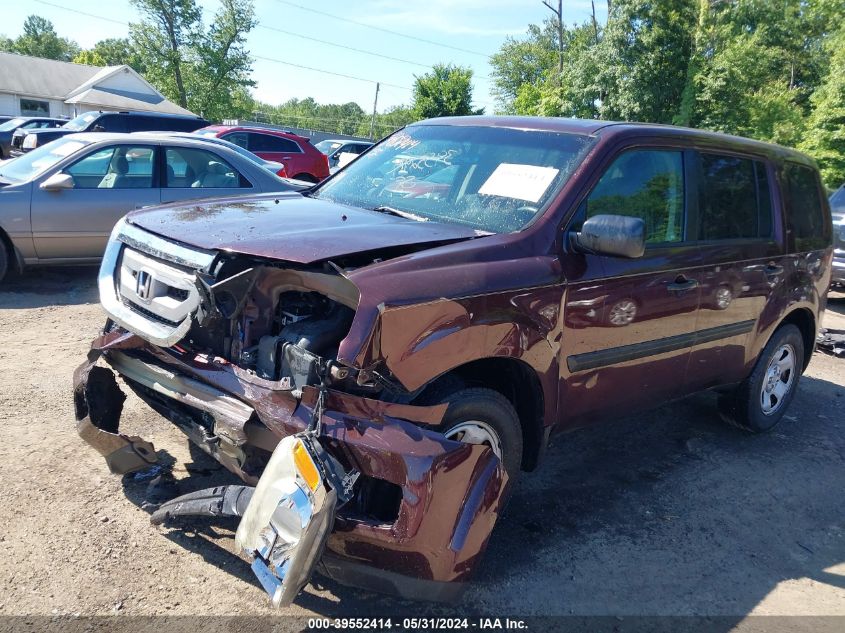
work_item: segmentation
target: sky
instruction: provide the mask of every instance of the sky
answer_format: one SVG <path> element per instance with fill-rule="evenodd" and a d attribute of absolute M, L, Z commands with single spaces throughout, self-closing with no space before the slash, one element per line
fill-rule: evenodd
<path fill-rule="evenodd" d="M 249 35 L 247 46 L 254 59 L 253 78 L 257 84 L 252 93 L 258 100 L 276 105 L 292 98 L 312 97 L 319 103 L 357 102 L 365 111 L 372 111 L 376 82 L 381 82 L 377 104 L 380 112 L 392 106 L 411 104 L 414 75 L 422 75 L 435 63 L 450 63 L 473 68 L 474 105 L 493 112 L 494 98 L 491 91 L 489 56 L 497 51 L 508 36 L 521 37 L 532 22 L 538 24 L 552 13 L 538 0 L 254 0 L 258 25 Z M 60 36 L 71 38 L 84 48 L 91 48 L 99 39 L 128 36 L 127 22 L 139 20 L 128 0 L 25 0 L 4 5 L 1 34 L 14 38 L 20 34 L 25 17 L 34 13 L 51 20 Z M 590 17 L 590 0 L 565 0 L 563 17 L 567 23 L 582 22 Z M 210 23 L 219 4 L 219 0 L 197 0 L 204 10 L 204 21 Z M 596 1 L 597 18 L 603 22 L 606 15 L 606 2 Z"/>

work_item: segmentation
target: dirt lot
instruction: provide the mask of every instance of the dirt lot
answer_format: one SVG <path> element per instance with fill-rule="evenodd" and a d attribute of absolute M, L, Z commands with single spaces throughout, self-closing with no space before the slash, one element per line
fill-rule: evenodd
<path fill-rule="evenodd" d="M 785 422 L 772 434 L 753 438 L 719 423 L 711 394 L 700 396 L 641 415 L 559 438 L 539 471 L 523 477 L 507 514 L 498 524 L 478 578 L 458 608 L 415 604 L 326 583 L 309 586 L 290 613 L 352 616 L 391 613 L 685 615 L 805 614 L 845 616 L 845 361 L 816 353 Z M 141 504 L 148 482 L 110 476 L 102 459 L 80 441 L 73 428 L 71 376 L 104 319 L 96 299 L 94 268 L 31 272 L 0 287 L 0 421 L 0 500 L 0 614 L 270 614 L 266 599 L 246 564 L 231 554 L 233 524 L 222 528 L 199 523 L 187 532 L 151 527 Z M 204 455 L 190 450 L 182 434 L 130 397 L 121 430 L 139 433 L 172 456 L 182 492 L 233 480 Z M 845 329 L 845 296 L 839 294 L 829 307 L 827 326 Z"/>

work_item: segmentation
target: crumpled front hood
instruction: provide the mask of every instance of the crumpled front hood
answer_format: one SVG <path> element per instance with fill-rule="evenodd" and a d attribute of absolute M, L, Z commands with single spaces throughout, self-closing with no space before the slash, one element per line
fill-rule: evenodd
<path fill-rule="evenodd" d="M 207 250 L 222 250 L 306 264 L 342 256 L 385 248 L 449 242 L 476 237 L 476 232 L 468 227 L 431 222 L 421 222 L 302 196 L 296 193 L 281 193 L 276 195 L 194 201 L 183 205 L 161 207 L 133 212 L 127 218 L 131 223 L 158 235 Z"/>

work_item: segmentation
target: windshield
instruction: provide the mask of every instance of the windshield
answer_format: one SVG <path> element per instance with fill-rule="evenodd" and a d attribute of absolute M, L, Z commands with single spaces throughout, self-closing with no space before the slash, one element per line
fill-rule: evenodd
<path fill-rule="evenodd" d="M 315 144 L 315 148 L 319 150 L 322 153 L 327 155 L 340 147 L 341 147 L 342 143 L 335 141 L 325 140 Z"/>
<path fill-rule="evenodd" d="M 352 206 L 373 209 L 385 207 L 426 220 L 466 225 L 485 232 L 502 233 L 518 231 L 538 215 L 571 174 L 592 142 L 590 137 L 574 134 L 489 127 L 417 125 L 399 131 L 363 155 L 316 190 L 316 197 Z"/>
<path fill-rule="evenodd" d="M 64 158 L 88 145 L 88 143 L 68 137 L 59 139 L 32 150 L 0 166 L 0 178 L 8 181 L 17 182 L 28 181 L 44 172 Z"/>
<path fill-rule="evenodd" d="M 5 131 L 14 130 L 26 121 L 26 119 L 20 118 L 14 118 L 0 125 L 0 131 Z"/>
<path fill-rule="evenodd" d="M 62 126 L 65 129 L 76 131 L 86 131 L 89 125 L 99 116 L 99 112 L 86 112 L 69 121 Z"/>

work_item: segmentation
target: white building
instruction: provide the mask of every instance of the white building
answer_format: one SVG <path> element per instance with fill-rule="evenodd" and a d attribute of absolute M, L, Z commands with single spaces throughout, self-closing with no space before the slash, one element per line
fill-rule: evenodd
<path fill-rule="evenodd" d="M 133 69 L 125 65 L 104 67 L 91 66 L 8 53 L 0 51 L 0 115 L 38 115 L 71 118 L 88 110 L 152 111 L 179 114 L 192 114 L 187 110 L 168 100 Z"/>

